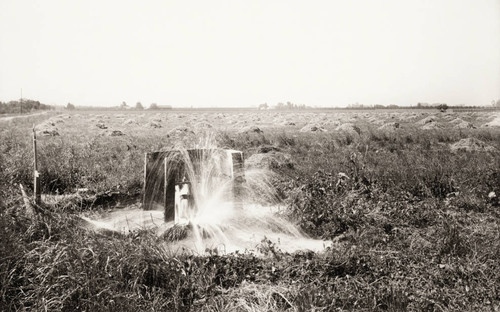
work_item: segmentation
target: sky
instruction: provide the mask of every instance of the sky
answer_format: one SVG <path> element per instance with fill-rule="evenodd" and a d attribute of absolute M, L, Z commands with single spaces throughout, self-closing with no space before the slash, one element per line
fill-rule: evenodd
<path fill-rule="evenodd" d="M 250 107 L 265 103 L 290 102 L 312 106 L 344 106 L 354 103 L 369 105 L 378 104 L 414 105 L 418 102 L 475 105 L 487 105 L 500 98 L 500 0 L 345 0 L 305 1 L 283 0 L 222 1 L 168 0 L 134 1 L 0 0 L 0 101 L 16 100 L 22 97 L 56 105 L 116 106 L 125 101 L 130 107 L 139 101 L 146 107 L 151 103 L 181 107 Z"/>

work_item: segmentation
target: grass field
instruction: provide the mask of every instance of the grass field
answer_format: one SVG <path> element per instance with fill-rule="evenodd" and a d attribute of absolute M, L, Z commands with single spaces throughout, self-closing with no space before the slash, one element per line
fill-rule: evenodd
<path fill-rule="evenodd" d="M 0 310 L 53 311 L 434 311 L 500 311 L 500 114 L 488 112 L 441 113 L 436 110 L 360 111 L 341 112 L 311 111 L 78 111 L 54 112 L 22 119 L 0 120 Z M 209 135 L 220 147 L 244 151 L 248 166 L 266 167 L 276 173 L 272 181 L 284 208 L 283 214 L 311 237 L 331 241 L 332 245 L 321 252 L 300 251 L 289 253 L 281 250 L 278 242 L 264 240 L 256 248 L 261 252 L 217 253 L 202 255 L 181 253 L 162 244 L 166 240 L 145 229 L 125 234 L 89 230 L 79 217 L 100 215 L 113 208 L 139 204 L 141 196 L 145 152 L 195 146 Z M 33 123 L 38 134 L 39 164 L 44 202 L 31 216 L 24 206 L 19 184 L 31 195 L 33 188 L 33 164 L 32 131 Z"/>

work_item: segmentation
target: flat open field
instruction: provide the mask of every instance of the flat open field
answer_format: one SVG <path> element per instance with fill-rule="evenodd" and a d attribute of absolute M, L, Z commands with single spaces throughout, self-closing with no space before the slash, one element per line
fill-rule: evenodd
<path fill-rule="evenodd" d="M 67 111 L 0 121 L 0 310 L 61 311 L 458 311 L 500 311 L 500 112 L 442 112 L 430 110 L 364 111 L 187 110 L 157 111 Z M 256 168 L 272 171 L 270 184 L 274 190 L 275 198 L 262 197 L 260 201 L 279 205 L 279 217 L 291 222 L 308 238 L 328 242 L 328 246 L 319 252 L 282 250 L 280 241 L 267 238 L 257 242 L 252 250 L 231 253 L 221 250 L 187 253 L 174 248 L 175 236 L 157 235 L 152 229 L 137 229 L 126 233 L 96 230 L 83 221 L 80 216 L 95 218 L 130 207 L 140 207 L 144 172 L 144 153 L 181 148 L 207 147 L 207 142 L 218 147 L 243 151 L 247 170 Z M 42 205 L 31 207 L 24 202 L 19 183 L 30 197 L 33 191 L 33 124 L 37 135 L 39 172 L 42 186 Z"/>

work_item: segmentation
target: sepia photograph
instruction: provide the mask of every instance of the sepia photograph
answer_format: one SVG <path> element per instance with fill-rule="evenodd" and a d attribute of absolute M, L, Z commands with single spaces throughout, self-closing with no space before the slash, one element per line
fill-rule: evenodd
<path fill-rule="evenodd" d="M 0 311 L 200 311 L 204 312 L 407 311 L 500 311 L 500 0 L 298 0 L 128 1 L 0 0 Z"/>

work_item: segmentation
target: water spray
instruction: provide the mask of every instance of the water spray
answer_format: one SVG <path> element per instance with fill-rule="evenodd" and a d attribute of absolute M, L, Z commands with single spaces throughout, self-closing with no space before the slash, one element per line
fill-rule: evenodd
<path fill-rule="evenodd" d="M 164 209 L 165 222 L 174 221 L 174 224 L 187 223 L 194 220 L 201 212 L 202 207 L 201 203 L 205 203 L 210 198 L 216 197 L 232 204 L 234 209 L 242 209 L 243 186 L 245 179 L 243 153 L 239 151 L 218 149 L 190 149 L 188 150 L 174 150 L 163 152 L 154 152 L 145 154 L 143 205 L 143 210 L 155 210 L 159 208 Z M 219 193 L 215 196 L 214 192 Z"/>
<path fill-rule="evenodd" d="M 275 190 L 271 183 L 273 175 L 271 171 L 259 169 L 245 170 L 243 153 L 241 151 L 220 149 L 207 141 L 206 147 L 194 149 L 179 149 L 145 153 L 144 185 L 141 209 L 123 210 L 114 211 L 101 220 L 91 221 L 98 228 L 114 229 L 124 232 L 140 228 L 154 229 L 158 235 L 166 239 L 166 244 L 175 250 L 184 250 L 200 254 L 216 250 L 227 252 L 242 251 L 255 251 L 264 242 L 273 242 L 277 248 L 287 251 L 306 249 L 317 251 L 324 249 L 326 242 L 308 238 L 294 224 L 277 215 L 279 204 Z"/>

